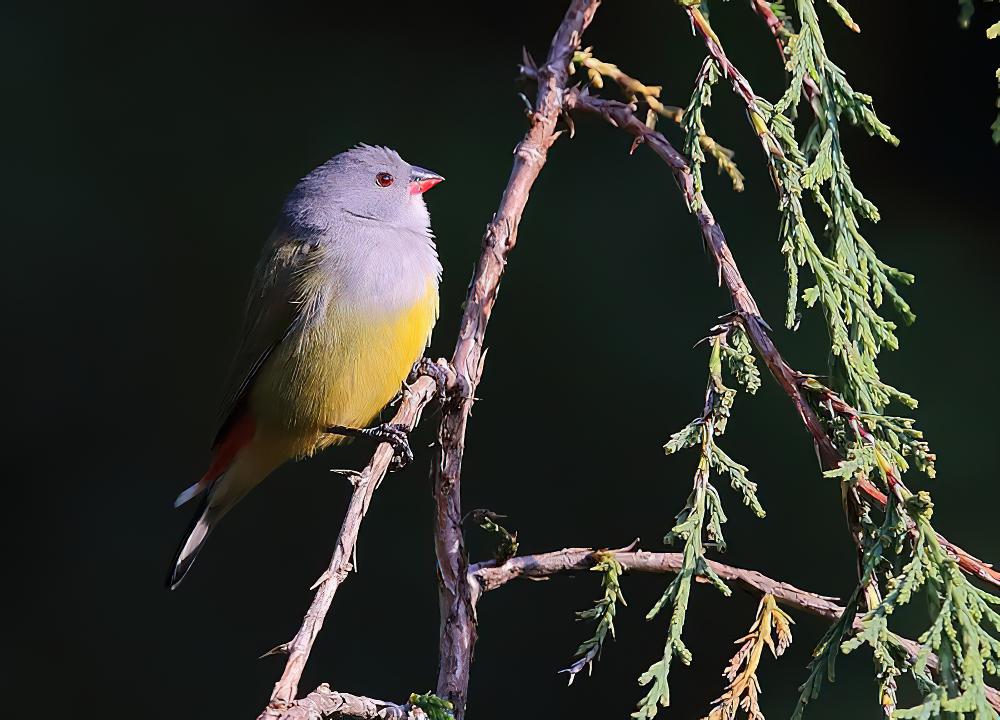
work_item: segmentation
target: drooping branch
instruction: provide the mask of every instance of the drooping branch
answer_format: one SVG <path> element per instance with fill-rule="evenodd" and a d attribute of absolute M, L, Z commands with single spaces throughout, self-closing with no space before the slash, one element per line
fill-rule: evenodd
<path fill-rule="evenodd" d="M 697 5 L 692 4 L 683 6 L 692 26 L 703 40 L 709 53 L 719 64 L 723 71 L 723 76 L 729 78 L 735 92 L 742 98 L 744 103 L 751 112 L 761 114 L 756 105 L 756 95 L 745 76 L 739 70 L 729 59 L 722 47 L 720 40 Z"/>
<path fill-rule="evenodd" d="M 528 131 L 515 150 L 513 168 L 498 208 L 483 237 L 481 254 L 469 287 L 452 362 L 462 392 L 446 405 L 441 417 L 432 472 L 436 508 L 435 523 L 435 543 L 439 576 L 440 636 L 437 694 L 453 704 L 458 720 L 464 715 L 472 654 L 476 638 L 474 605 L 461 524 L 462 515 L 460 486 L 466 427 L 483 370 L 483 341 L 507 258 L 517 241 L 518 226 L 531 189 L 547 158 L 547 151 L 559 136 L 556 125 L 563 110 L 570 60 L 580 45 L 582 32 L 590 23 L 601 0 L 573 0 L 553 39 L 545 64 L 538 71 L 538 92 Z"/>
<path fill-rule="evenodd" d="M 685 159 L 661 133 L 649 130 L 634 114 L 631 107 L 619 102 L 598 98 L 585 92 L 575 91 L 568 98 L 568 107 L 595 113 L 631 135 L 639 142 L 644 143 L 667 164 L 699 225 L 706 245 L 717 265 L 720 283 L 724 283 L 730 294 L 734 306 L 745 326 L 748 335 L 773 376 L 792 401 L 803 422 L 813 437 L 823 465 L 840 463 L 840 455 L 806 396 L 802 386 L 803 375 L 793 369 L 784 361 L 767 332 L 755 300 L 744 282 L 721 229 L 700 192 L 696 190 L 690 170 Z"/>
<path fill-rule="evenodd" d="M 837 468 L 843 457 L 807 396 L 807 384 L 811 377 L 793 369 L 783 358 L 771 338 L 754 299 L 742 277 L 723 233 L 701 193 L 695 188 L 692 175 L 685 159 L 661 133 L 650 129 L 635 115 L 631 105 L 599 98 L 584 91 L 573 90 L 567 97 L 567 107 L 597 114 L 629 134 L 639 143 L 645 144 L 667 164 L 701 230 L 704 241 L 718 268 L 719 280 L 727 288 L 738 316 L 758 354 L 764 361 L 773 377 L 792 401 L 803 423 L 813 439 L 822 467 L 827 470 Z M 965 571 L 1000 587 L 1000 572 L 938 534 L 942 544 Z M 857 479 L 857 488 L 881 505 L 885 506 L 886 497 L 869 479 L 862 477 Z M 857 417 L 858 412 L 838 398 L 840 411 Z M 903 486 L 897 471 L 894 481 Z"/>
<path fill-rule="evenodd" d="M 334 552 L 326 570 L 314 586 L 316 593 L 297 633 L 289 643 L 274 649 L 271 653 L 287 653 L 288 657 L 282 674 L 275 686 L 268 705 L 257 720 L 280 718 L 287 720 L 313 716 L 300 714 L 299 706 L 302 701 L 293 705 L 300 680 L 316 638 L 322 627 L 337 590 L 352 569 L 358 533 L 373 496 L 385 476 L 393 457 L 393 448 L 387 443 L 381 443 L 376 449 L 369 464 L 352 479 L 354 489 L 338 537 Z M 422 409 L 436 396 L 437 384 L 431 377 L 421 376 L 404 391 L 399 407 L 391 422 L 412 429 L 418 421 Z"/>

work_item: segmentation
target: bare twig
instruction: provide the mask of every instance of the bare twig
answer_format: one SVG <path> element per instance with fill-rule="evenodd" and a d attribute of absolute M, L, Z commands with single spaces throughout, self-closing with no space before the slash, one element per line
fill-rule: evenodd
<path fill-rule="evenodd" d="M 635 115 L 631 106 L 618 102 L 601 99 L 582 91 L 573 91 L 567 95 L 567 107 L 584 110 L 601 116 L 645 144 L 668 165 L 683 195 L 688 207 L 698 222 L 706 246 L 717 265 L 720 284 L 725 284 L 739 318 L 758 354 L 764 361 L 772 375 L 792 401 L 803 423 L 812 437 L 821 466 L 827 470 L 837 468 L 842 460 L 841 452 L 831 438 L 807 396 L 807 385 L 812 378 L 791 368 L 782 357 L 770 337 L 757 305 L 740 273 L 722 230 L 716 221 L 703 196 L 695 187 L 692 174 L 683 155 L 675 149 L 663 135 L 649 128 Z M 1000 572 L 939 535 L 940 542 L 966 572 L 1000 587 Z M 886 496 L 866 477 L 856 480 L 859 489 L 882 506 L 886 503 Z M 837 411 L 856 418 L 859 413 L 837 397 Z M 891 482 L 903 487 L 898 471 L 893 470 Z M 858 427 L 863 431 L 863 424 L 857 423 Z"/>
<path fill-rule="evenodd" d="M 297 688 L 314 642 L 323 624 L 337 590 L 352 568 L 352 561 L 361 524 L 370 504 L 372 497 L 385 475 L 393 458 L 394 451 L 390 443 L 381 443 L 375 451 L 371 461 L 353 480 L 354 490 L 339 533 L 334 553 L 326 570 L 314 586 L 316 593 L 299 630 L 291 641 L 272 652 L 286 652 L 288 656 L 284 670 L 273 691 L 268 705 L 260 715 L 259 720 L 274 718 L 313 717 L 288 713 L 296 696 Z M 422 376 L 406 389 L 392 423 L 411 429 L 416 425 L 421 411 L 435 396 L 437 388 L 434 378 Z"/>
<path fill-rule="evenodd" d="M 491 591 L 516 578 L 544 578 L 559 574 L 587 570 L 596 562 L 596 551 L 589 548 L 569 548 L 544 554 L 515 557 L 498 566 L 493 560 L 470 566 L 470 573 L 478 582 L 483 592 Z M 772 594 L 779 603 L 820 617 L 839 617 L 844 608 L 837 603 L 835 598 L 819 595 L 773 579 L 757 571 L 739 568 L 709 560 L 709 565 L 719 576 L 758 595 Z M 610 552 L 626 571 L 659 574 L 676 572 L 682 568 L 683 554 L 678 552 L 650 552 L 639 550 L 618 550 Z"/>
<path fill-rule="evenodd" d="M 538 70 L 538 92 L 534 110 L 530 115 L 530 127 L 515 151 L 512 171 L 498 208 L 483 237 L 481 254 L 470 284 L 452 363 L 464 392 L 442 412 L 432 473 L 436 506 L 435 543 L 439 572 L 440 638 L 437 695 L 453 703 L 458 720 L 464 715 L 471 660 L 476 636 L 474 601 L 467 573 L 468 564 L 462 532 L 460 483 L 466 428 L 483 368 L 483 341 L 507 258 L 517 241 L 518 226 L 532 186 L 545 163 L 548 150 L 561 133 L 555 129 L 563 108 L 570 61 L 598 6 L 600 0 L 573 0 L 553 39 L 546 62 Z"/>

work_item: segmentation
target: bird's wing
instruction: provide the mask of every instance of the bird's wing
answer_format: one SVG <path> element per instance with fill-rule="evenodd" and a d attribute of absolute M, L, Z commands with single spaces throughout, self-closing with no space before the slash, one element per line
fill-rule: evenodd
<path fill-rule="evenodd" d="M 315 245 L 291 237 L 287 231 L 276 230 L 271 236 L 258 264 L 247 301 L 241 342 L 230 371 L 225 398 L 221 409 L 219 428 L 212 446 L 217 445 L 223 440 L 234 421 L 240 416 L 246 396 L 260 370 L 274 349 L 298 328 L 309 315 L 317 298 L 309 298 L 301 276 L 315 260 Z"/>

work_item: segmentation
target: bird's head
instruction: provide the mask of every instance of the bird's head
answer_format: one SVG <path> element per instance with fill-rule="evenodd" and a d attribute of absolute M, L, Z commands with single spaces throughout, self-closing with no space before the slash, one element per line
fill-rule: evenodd
<path fill-rule="evenodd" d="M 363 144 L 336 156 L 306 176 L 290 195 L 286 204 L 286 214 L 298 221 L 313 225 L 322 225 L 331 221 L 333 212 L 351 218 L 383 222 L 395 226 L 418 230 L 425 230 L 429 223 L 426 207 L 422 197 L 423 193 L 444 179 L 436 173 L 407 163 L 395 151 L 388 148 Z"/>

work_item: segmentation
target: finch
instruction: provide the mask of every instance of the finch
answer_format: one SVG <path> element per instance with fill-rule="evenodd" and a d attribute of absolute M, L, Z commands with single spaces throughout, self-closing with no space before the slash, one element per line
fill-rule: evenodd
<path fill-rule="evenodd" d="M 215 525 L 245 495 L 285 461 L 307 457 L 346 438 L 328 431 L 331 427 L 360 428 L 368 424 L 394 396 L 427 345 L 438 314 L 441 269 L 422 193 L 444 179 L 440 175 L 409 164 L 389 148 L 361 145 L 336 156 L 307 175 L 286 198 L 276 227 L 261 254 L 247 301 L 242 337 L 232 368 L 209 467 L 199 481 L 178 495 L 175 508 L 201 495 L 203 504 L 179 549 L 167 583 L 173 590 L 185 576 Z"/>

